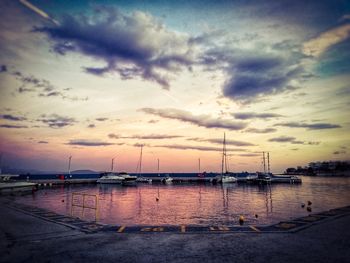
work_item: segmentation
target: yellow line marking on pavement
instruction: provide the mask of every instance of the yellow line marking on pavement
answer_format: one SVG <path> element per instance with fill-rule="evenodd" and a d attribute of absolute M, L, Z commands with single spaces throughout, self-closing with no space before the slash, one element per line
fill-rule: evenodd
<path fill-rule="evenodd" d="M 116 231 L 119 233 L 123 232 L 126 227 L 127 226 L 122 226 Z"/>
<path fill-rule="evenodd" d="M 187 232 L 186 231 L 186 226 L 185 225 L 181 225 L 180 227 L 180 231 L 183 233 Z"/>
<path fill-rule="evenodd" d="M 257 232 L 261 232 L 259 229 L 253 226 L 249 226 L 251 229 Z"/>

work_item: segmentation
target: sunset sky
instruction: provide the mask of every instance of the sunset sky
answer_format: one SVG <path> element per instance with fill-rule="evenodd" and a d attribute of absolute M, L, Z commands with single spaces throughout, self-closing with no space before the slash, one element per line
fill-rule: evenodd
<path fill-rule="evenodd" d="M 67 171 L 68 156 L 72 156 L 72 169 L 108 170 L 114 157 L 117 171 L 135 172 L 140 154 L 140 145 L 144 144 L 142 169 L 146 172 L 156 172 L 158 157 L 162 172 L 197 172 L 200 157 L 202 171 L 221 171 L 222 138 L 226 132 L 230 171 L 261 171 L 261 151 L 269 151 L 272 171 L 281 172 L 288 167 L 307 164 L 312 161 L 337 160 L 349 160 L 350 153 L 350 1 L 142 1 L 91 1 L 5 0 L 0 2 L 0 149 L 3 156 L 2 165 L 14 168 Z"/>

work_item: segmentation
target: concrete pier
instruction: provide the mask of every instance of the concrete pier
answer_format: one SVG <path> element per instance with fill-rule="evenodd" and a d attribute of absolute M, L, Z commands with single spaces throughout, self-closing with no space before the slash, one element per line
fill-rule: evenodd
<path fill-rule="evenodd" d="M 294 233 L 243 233 L 239 232 L 222 234 L 223 233 L 158 233 L 151 232 L 135 233 L 119 233 L 115 231 L 85 233 L 68 225 L 59 224 L 39 218 L 12 208 L 8 205 L 13 201 L 2 198 L 0 202 L 0 262 L 180 262 L 251 262 L 309 262 L 349 262 L 350 254 L 350 233 L 349 229 L 350 219 L 349 214 L 329 220 L 324 220 L 305 229 Z"/>

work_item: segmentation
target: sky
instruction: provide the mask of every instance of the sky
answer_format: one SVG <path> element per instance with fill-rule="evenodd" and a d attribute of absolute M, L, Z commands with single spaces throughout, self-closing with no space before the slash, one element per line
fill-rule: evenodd
<path fill-rule="evenodd" d="M 110 170 L 112 157 L 117 171 L 136 172 L 143 144 L 142 172 L 156 172 L 159 158 L 161 172 L 195 172 L 199 170 L 198 159 L 202 160 L 200 171 L 221 172 L 222 144 L 225 133 L 229 171 L 262 171 L 262 152 L 269 152 L 272 172 L 282 172 L 289 167 L 303 166 L 313 161 L 350 160 L 350 5 L 349 1 L 200 1 L 89 1 L 5 0 L 0 2 L 0 151 L 2 155 L 2 167 L 51 171 L 67 171 L 68 159 L 72 155 L 72 169 Z"/>

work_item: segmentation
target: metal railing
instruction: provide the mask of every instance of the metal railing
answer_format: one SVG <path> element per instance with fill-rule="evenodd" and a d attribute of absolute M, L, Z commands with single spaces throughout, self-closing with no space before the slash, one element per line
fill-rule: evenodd
<path fill-rule="evenodd" d="M 86 209 L 90 209 L 95 210 L 95 221 L 99 220 L 98 219 L 98 196 L 93 194 L 79 193 L 72 193 L 71 206 L 71 216 L 73 216 L 73 209 L 74 207 L 78 207 L 82 208 L 82 217 L 84 217 L 85 208 Z M 95 201 L 93 202 L 94 206 L 90 206 L 91 202 L 87 203 L 86 202 L 86 197 L 93 197 Z M 80 203 L 79 201 L 79 196 L 83 197 L 82 198 L 82 200 Z M 78 198 L 74 198 L 77 197 L 78 197 Z M 78 203 L 75 202 L 77 201 Z"/>

